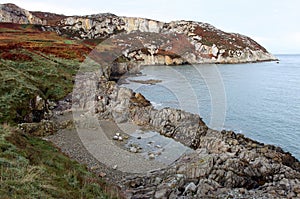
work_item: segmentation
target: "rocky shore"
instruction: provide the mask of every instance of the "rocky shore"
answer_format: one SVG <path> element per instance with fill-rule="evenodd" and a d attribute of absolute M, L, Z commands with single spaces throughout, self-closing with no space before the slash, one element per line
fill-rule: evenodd
<path fill-rule="evenodd" d="M 45 138 L 53 142 L 71 157 L 82 163 L 87 164 L 90 169 L 101 177 L 118 185 L 127 198 L 298 198 L 300 194 L 300 164 L 298 160 L 278 147 L 257 142 L 248 138 L 241 134 L 237 134 L 231 131 L 218 131 L 208 128 L 199 116 L 179 110 L 168 108 L 157 110 L 139 93 L 135 93 L 129 89 L 120 87 L 114 82 L 102 80 L 98 87 L 93 109 L 87 109 L 82 106 L 85 102 L 81 101 L 83 94 L 74 92 L 72 102 L 74 114 L 80 110 L 80 122 L 75 118 L 75 126 L 69 125 L 72 118 L 71 112 L 63 110 L 57 118 L 56 124 L 62 122 L 68 128 Z M 111 145 L 117 145 L 113 141 L 113 136 L 117 134 L 128 135 L 118 127 L 131 123 L 143 127 L 150 128 L 164 136 L 171 138 L 190 148 L 193 152 L 184 154 L 170 165 L 161 166 L 152 159 L 157 169 L 145 168 L 145 172 L 123 172 L 119 170 L 121 165 L 107 165 L 103 158 L 124 160 L 125 161 L 138 159 L 136 152 L 131 151 L 134 157 L 127 159 L 123 155 L 111 157 L 114 152 L 113 148 L 100 148 L 95 150 L 107 150 L 108 155 L 102 157 L 95 155 L 81 142 L 84 142 L 78 133 L 84 123 L 86 132 L 96 128 L 99 123 L 102 129 L 94 132 L 105 131 Z M 101 122 L 91 125 L 91 116 Z M 141 169 L 133 165 L 129 166 L 132 171 Z M 79 84 L 76 86 L 88 86 Z M 71 102 L 66 105 L 70 107 Z M 90 124 L 86 125 L 88 120 Z"/>
<path fill-rule="evenodd" d="M 126 88 L 120 87 L 114 81 L 110 81 L 110 70 L 97 71 L 97 73 L 83 72 L 78 74 L 73 95 L 58 104 L 51 114 L 57 119 L 52 122 L 43 121 L 37 124 L 23 124 L 19 126 L 26 132 L 30 133 L 43 132 L 38 136 L 45 136 L 47 131 L 50 136 L 45 138 L 55 143 L 62 151 L 78 161 L 87 165 L 90 169 L 101 177 L 118 185 L 127 198 L 296 198 L 300 196 L 300 162 L 290 154 L 278 147 L 257 142 L 248 138 L 241 134 L 237 134 L 231 131 L 218 131 L 211 129 L 204 123 L 199 115 L 193 114 L 181 110 L 166 108 L 157 111 L 143 95 Z M 123 125 L 133 124 L 143 128 L 147 128 L 157 132 L 161 135 L 172 139 L 191 149 L 191 153 L 183 154 L 170 165 L 159 165 L 155 156 L 149 160 L 144 159 L 145 163 L 150 162 L 149 167 L 144 167 L 144 172 L 137 161 L 140 157 L 137 151 L 123 149 L 114 140 L 114 135 L 129 135 L 118 127 Z M 108 140 L 96 140 L 102 131 Z M 118 162 L 109 163 L 110 160 L 115 161 L 115 159 L 122 162 L 129 162 L 123 166 Z M 41 102 L 36 99 L 36 107 Z M 83 136 L 90 140 L 88 144 Z M 95 132 L 93 136 L 87 132 Z M 113 155 L 116 151 L 117 147 L 118 155 Z M 104 155 L 99 154 L 105 150 Z"/>
<path fill-rule="evenodd" d="M 183 21 L 166 23 L 148 19 L 121 17 L 110 14 L 68 17 L 27 11 L 10 4 L 0 5 L 1 22 L 26 23 L 40 24 L 39 28 L 44 31 L 53 31 L 60 35 L 80 40 L 94 39 L 105 40 L 101 45 L 97 46 L 86 59 L 76 77 L 73 93 L 58 103 L 52 102 L 37 95 L 29 102 L 31 113 L 25 116 L 24 121 L 41 123 L 25 123 L 18 125 L 25 133 L 32 134 L 53 142 L 66 154 L 87 166 L 100 177 L 117 184 L 126 198 L 300 198 L 300 162 L 290 154 L 275 146 L 260 143 L 230 131 L 217 131 L 209 128 L 198 115 L 175 109 L 165 108 L 157 111 L 141 93 L 135 93 L 130 89 L 119 87 L 114 80 L 127 73 L 134 73 L 139 70 L 139 66 L 153 64 L 176 65 L 188 63 L 237 63 L 276 60 L 267 50 L 248 37 L 242 35 L 224 32 L 206 23 Z M 130 131 L 123 130 L 133 125 L 137 128 L 146 128 L 156 132 L 161 136 L 169 138 L 190 149 L 189 153 L 182 154 L 170 164 L 159 164 L 157 161 L 159 154 L 154 154 L 144 159 L 138 152 L 139 148 L 131 145 L 128 151 L 124 148 L 126 141 L 121 135 L 131 136 Z"/>

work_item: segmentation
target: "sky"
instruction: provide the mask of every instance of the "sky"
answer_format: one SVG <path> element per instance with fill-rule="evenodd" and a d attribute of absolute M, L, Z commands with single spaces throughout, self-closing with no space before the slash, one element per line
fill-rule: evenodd
<path fill-rule="evenodd" d="M 142 17 L 154 19 L 166 22 L 177 20 L 191 20 L 209 23 L 214 26 L 226 32 L 234 32 L 243 34 L 249 36 L 265 47 L 268 51 L 274 54 L 300 54 L 300 11 L 299 13 L 300 4 L 299 0 L 212 0 L 151 0 L 82 0 L 80 1 L 74 0 L 0 0 L 0 3 L 13 3 L 25 9 L 33 11 L 45 11 L 68 15 L 84 15 L 110 12 L 117 15 L 122 16 Z"/>

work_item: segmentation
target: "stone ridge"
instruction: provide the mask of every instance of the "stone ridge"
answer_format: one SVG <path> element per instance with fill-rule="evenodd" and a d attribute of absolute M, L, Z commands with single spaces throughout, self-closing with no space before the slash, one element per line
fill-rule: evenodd
<path fill-rule="evenodd" d="M 166 65 L 176 65 L 188 63 L 194 64 L 201 63 L 240 63 L 266 61 L 277 60 L 274 56 L 267 52 L 267 50 L 249 37 L 234 33 L 227 33 L 220 30 L 209 24 L 205 23 L 189 21 L 175 21 L 168 23 L 143 18 L 121 17 L 111 15 L 98 15 L 79 17 L 70 17 L 63 20 L 60 23 L 59 29 L 62 34 L 70 35 L 74 38 L 79 39 L 93 39 L 100 38 L 104 39 L 121 32 L 127 33 L 127 38 L 120 40 L 125 46 L 134 45 L 130 40 L 137 38 L 142 38 L 146 52 L 138 50 L 129 54 L 125 50 L 123 55 L 129 60 L 142 61 L 143 65 L 165 64 Z M 162 37 L 167 38 L 164 42 L 159 45 L 153 45 L 157 41 L 151 37 L 149 38 L 147 33 L 153 33 L 158 34 L 158 40 Z M 177 54 L 176 59 L 173 59 L 175 53 Z"/>
<path fill-rule="evenodd" d="M 264 144 L 250 139 L 241 134 L 237 134 L 231 131 L 218 131 L 208 128 L 199 115 L 171 108 L 156 109 L 139 93 L 135 93 L 130 89 L 118 86 L 116 82 L 109 81 L 110 72 L 109 65 L 104 71 L 97 70 L 97 73 L 83 73 L 79 75 L 72 99 L 72 107 L 80 112 L 88 107 L 93 107 L 82 114 L 80 118 L 88 118 L 91 114 L 100 120 L 114 121 L 118 123 L 131 122 L 141 126 L 153 129 L 162 135 L 173 139 L 193 149 L 193 152 L 182 156 L 172 164 L 163 169 L 152 171 L 144 175 L 142 174 L 131 175 L 117 182 L 129 198 L 300 198 L 300 162 L 289 153 L 284 152 L 280 147 Z M 96 84 L 95 89 L 85 89 L 91 88 Z"/>
<path fill-rule="evenodd" d="M 68 17 L 68 16 L 56 14 L 55 13 L 43 12 L 35 11 L 31 11 L 32 15 L 42 20 L 43 22 L 43 24 L 45 24 L 53 26 L 57 25 L 58 22 Z"/>
<path fill-rule="evenodd" d="M 14 23 L 21 24 L 41 24 L 46 25 L 46 21 L 44 21 L 39 18 L 35 16 L 30 12 L 15 5 L 10 3 L 8 4 L 0 4 L 0 22 Z"/>
<path fill-rule="evenodd" d="M 52 31 L 56 31 L 59 35 L 63 35 L 79 40 L 94 39 L 103 40 L 114 36 L 118 37 L 119 33 L 132 34 L 127 36 L 127 40 L 121 41 L 126 45 L 133 38 L 139 37 L 143 38 L 143 50 L 138 49 L 129 53 L 125 49 L 123 55 L 128 61 L 138 61 L 143 65 L 165 64 L 166 65 L 178 65 L 188 63 L 194 64 L 201 63 L 241 63 L 267 61 L 278 60 L 263 47 L 249 37 L 234 33 L 227 33 L 216 28 L 210 24 L 183 20 L 166 23 L 150 19 L 130 17 L 120 17 L 110 13 L 81 16 L 67 16 L 50 13 L 36 12 L 30 12 L 20 8 L 12 4 L 3 4 L 0 8 L 0 22 L 8 22 L 24 24 L 40 24 L 45 25 L 43 30 Z M 145 33 L 154 33 L 159 35 L 156 37 L 162 37 L 166 38 L 163 43 L 153 45 L 154 42 L 153 37 L 148 38 Z"/>

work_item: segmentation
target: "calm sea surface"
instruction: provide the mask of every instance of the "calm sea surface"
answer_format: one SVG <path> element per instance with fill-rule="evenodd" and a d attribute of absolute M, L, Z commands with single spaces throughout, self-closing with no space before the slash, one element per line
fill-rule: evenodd
<path fill-rule="evenodd" d="M 144 67 L 142 71 L 143 76 L 129 78 L 129 80 L 147 80 L 151 79 L 160 80 L 163 82 L 152 85 L 131 82 L 123 86 L 130 88 L 145 95 L 157 108 L 170 107 L 183 109 L 187 111 L 200 114 L 204 121 L 212 128 L 233 130 L 238 133 L 242 133 L 251 138 L 264 143 L 277 145 L 290 152 L 297 158 L 300 159 L 300 55 L 276 55 L 280 59 L 280 63 L 272 62 L 246 64 L 224 65 L 190 65 L 170 67 L 166 66 L 150 66 Z"/>

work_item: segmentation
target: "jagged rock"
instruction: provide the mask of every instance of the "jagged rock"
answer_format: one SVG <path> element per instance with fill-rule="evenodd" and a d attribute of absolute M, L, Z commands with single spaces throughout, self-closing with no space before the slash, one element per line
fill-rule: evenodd
<path fill-rule="evenodd" d="M 39 137 L 45 136 L 52 135 L 58 131 L 59 127 L 55 122 L 47 120 L 42 120 L 41 122 L 37 123 L 23 123 L 19 125 L 19 128 L 25 133 L 36 136 L 41 136 Z"/>
<path fill-rule="evenodd" d="M 116 64 L 116 68 L 112 71 L 111 65 L 107 62 L 100 66 L 95 57 L 86 62 L 86 66 L 94 66 L 99 70 L 80 74 L 77 78 L 72 101 L 73 107 L 82 110 L 92 107 L 99 119 L 112 119 L 117 122 L 129 121 L 152 128 L 162 135 L 167 136 L 195 150 L 191 153 L 183 155 L 171 165 L 163 169 L 150 172 L 143 176 L 136 176 L 121 182 L 122 188 L 131 191 L 134 197 L 142 198 L 151 197 L 159 198 L 170 197 L 176 198 L 183 197 L 206 198 L 217 196 L 221 198 L 271 198 L 300 197 L 300 164 L 298 160 L 278 147 L 262 144 L 231 131 L 217 131 L 208 128 L 199 115 L 188 113 L 184 111 L 168 108 L 155 110 L 147 99 L 127 88 L 119 88 L 115 82 L 109 81 L 113 72 L 120 73 L 128 71 L 128 65 Z M 122 47 L 119 52 L 129 61 L 135 60 L 143 64 L 147 63 L 178 64 L 186 62 L 195 63 L 235 63 L 271 60 L 276 59 L 256 42 L 245 36 L 223 32 L 208 24 L 195 22 L 181 21 L 164 23 L 146 19 L 134 18 L 122 18 L 109 14 L 78 17 L 69 17 L 61 20 L 58 27 L 52 28 L 58 30 L 62 34 L 68 34 L 77 39 L 98 38 L 106 38 L 121 31 L 126 31 L 125 37 L 133 39 L 131 43 L 114 35 L 113 40 Z M 53 123 L 46 121 L 36 124 L 23 124 L 19 126 L 25 132 L 41 136 L 55 132 L 58 127 Z M 40 97 L 36 97 L 32 102 L 34 108 L 38 110 L 47 109 L 46 105 Z M 22 17 L 17 19 L 21 22 L 28 20 L 25 12 L 21 11 Z M 135 49 L 126 50 L 129 44 L 135 44 Z M 1 12 L 7 12 L 6 8 L 1 7 Z M 151 153 L 148 158 L 155 157 L 155 153 Z M 113 169 L 117 169 L 118 165 L 114 165 Z M 112 62 L 118 57 L 113 57 Z M 85 119 L 84 113 L 81 120 Z M 210 38 L 217 38 L 215 41 Z"/>
<path fill-rule="evenodd" d="M 131 98 L 130 103 L 124 104 L 123 111 L 129 114 L 129 119 L 139 124 L 149 126 L 155 129 L 163 135 L 170 137 L 186 145 L 196 149 L 193 153 L 187 154 L 181 157 L 172 165 L 162 170 L 152 172 L 146 176 L 141 176 L 133 181 L 143 183 L 130 188 L 126 186 L 126 189 L 139 190 L 135 195 L 141 197 L 148 197 L 151 190 L 156 190 L 151 197 L 163 198 L 168 196 L 177 197 L 184 195 L 188 197 L 192 196 L 197 198 L 206 197 L 214 197 L 217 193 L 221 198 L 229 196 L 240 198 L 259 197 L 270 197 L 297 196 L 299 190 L 296 186 L 300 179 L 300 163 L 294 158 L 277 147 L 262 144 L 231 131 L 218 131 L 209 129 L 198 115 L 193 114 L 180 110 L 165 108 L 160 110 L 156 110 L 150 105 L 144 106 L 131 100 L 138 97 L 135 93 L 126 90 L 120 91 L 118 87 L 114 84 L 106 82 L 101 89 L 105 88 L 108 90 L 102 90 L 103 93 L 109 93 L 109 101 L 105 106 L 107 110 L 112 111 L 116 104 Z M 151 153 L 150 155 L 155 158 L 155 154 Z M 123 97 L 118 97 L 121 92 Z"/>
<path fill-rule="evenodd" d="M 188 184 L 185 188 L 185 192 L 195 192 L 197 190 L 197 186 L 192 182 Z"/>
<path fill-rule="evenodd" d="M 46 22 L 35 16 L 30 12 L 15 5 L 10 3 L 6 4 L 0 4 L 0 22 L 4 22 L 22 24 L 42 24 L 46 25 Z"/>

